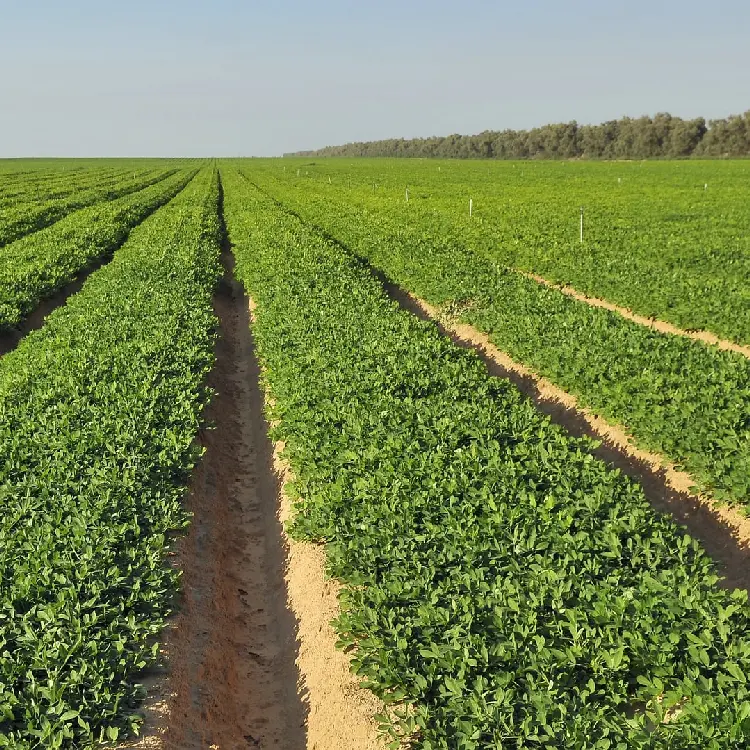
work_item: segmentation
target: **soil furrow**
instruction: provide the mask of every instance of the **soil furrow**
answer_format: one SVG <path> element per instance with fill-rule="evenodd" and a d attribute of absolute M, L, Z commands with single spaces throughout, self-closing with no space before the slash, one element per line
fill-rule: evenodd
<path fill-rule="evenodd" d="M 50 297 L 39 303 L 32 313 L 28 315 L 20 325 L 9 331 L 0 331 L 0 356 L 7 354 L 18 346 L 23 338 L 33 331 L 40 329 L 44 324 L 46 317 L 59 307 L 63 306 L 71 296 L 79 292 L 89 276 L 110 262 L 114 256 L 114 251 L 94 262 L 78 274 L 76 278 Z"/>
<path fill-rule="evenodd" d="M 726 339 L 723 339 L 708 331 L 700 331 L 686 330 L 664 321 L 639 315 L 626 308 L 603 299 L 588 296 L 567 285 L 560 285 L 534 273 L 514 269 L 523 275 L 543 285 L 557 290 L 592 307 L 602 308 L 614 312 L 631 321 L 650 328 L 659 332 L 681 336 L 715 346 L 720 349 L 734 352 L 750 358 L 750 346 L 744 346 Z"/>
<path fill-rule="evenodd" d="M 281 455 L 283 444 L 271 444 L 263 411 L 264 399 L 250 325 L 251 305 L 232 273 L 234 258 L 225 238 L 222 256 L 225 273 L 215 300 L 215 312 L 220 322 L 215 365 L 208 382 L 215 393 L 206 411 L 206 421 L 214 427 L 200 432 L 205 454 L 193 474 L 187 505 L 193 516 L 189 534 L 177 547 L 174 566 L 182 570 L 183 601 L 162 642 L 163 668 L 144 679 L 148 695 L 143 711 L 146 720 L 140 738 L 119 747 L 159 750 L 232 750 L 244 748 L 274 748 L 289 750 L 385 750 L 387 743 L 380 737 L 373 716 L 385 709 L 370 692 L 359 687 L 359 679 L 349 671 L 349 657 L 335 648 L 337 637 L 330 623 L 338 613 L 338 584 L 325 576 L 325 547 L 291 540 L 282 526 L 292 515 L 291 503 L 282 489 L 290 473 Z"/>
<path fill-rule="evenodd" d="M 283 563 L 282 531 L 277 516 L 277 485 L 273 469 L 272 448 L 266 436 L 258 365 L 254 355 L 247 302 L 240 284 L 232 278 L 233 256 L 225 240 L 222 256 L 225 273 L 214 303 L 220 323 L 216 365 L 208 382 L 215 393 L 206 413 L 208 423 L 216 426 L 202 433 L 206 454 L 195 472 L 189 506 L 194 515 L 190 533 L 180 552 L 185 597 L 169 645 L 173 698 L 164 747 L 185 750 L 209 748 L 277 748 L 300 750 L 305 747 L 304 706 L 297 690 L 295 622 L 286 605 Z"/>
<path fill-rule="evenodd" d="M 146 680 L 148 696 L 144 710 L 146 720 L 140 738 L 123 747 L 168 750 L 233 750 L 243 748 L 305 750 L 305 705 L 298 690 L 299 676 L 296 666 L 296 620 L 288 608 L 284 576 L 285 549 L 278 513 L 278 481 L 273 469 L 273 448 L 266 434 L 258 365 L 254 354 L 246 296 L 232 274 L 233 256 L 225 240 L 222 255 L 225 272 L 214 299 L 214 310 L 219 322 L 215 365 L 207 383 L 214 393 L 204 415 L 208 427 L 199 434 L 206 452 L 193 473 L 187 506 L 193 517 L 188 536 L 178 544 L 175 564 L 182 572 L 182 603 L 163 640 L 164 670 Z"/>
<path fill-rule="evenodd" d="M 279 748 L 304 749 L 304 707 L 297 693 L 298 674 L 294 663 L 296 622 L 286 606 L 281 529 L 276 512 L 277 489 L 272 467 L 272 450 L 265 436 L 258 366 L 253 354 L 245 296 L 231 275 L 231 252 L 224 250 L 226 275 L 215 306 L 221 323 L 216 365 L 210 383 L 216 392 L 206 416 L 216 427 L 204 433 L 206 454 L 195 474 L 190 506 L 194 515 L 190 534 L 182 549 L 181 560 L 184 573 L 184 601 L 170 648 L 175 697 L 165 742 L 168 748 Z"/>

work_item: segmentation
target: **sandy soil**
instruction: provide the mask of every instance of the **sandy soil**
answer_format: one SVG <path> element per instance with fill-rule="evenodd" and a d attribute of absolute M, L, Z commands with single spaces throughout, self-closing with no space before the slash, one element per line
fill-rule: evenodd
<path fill-rule="evenodd" d="M 208 383 L 216 392 L 207 411 L 207 422 L 216 426 L 200 433 L 206 452 L 194 475 L 187 505 L 194 515 L 189 535 L 179 546 L 179 564 L 183 573 L 183 603 L 165 640 L 167 673 L 152 681 L 144 737 L 126 747 L 192 749 L 276 748 L 292 750 L 305 749 L 305 705 L 298 689 L 299 675 L 294 661 L 296 653 L 295 618 L 287 608 L 284 575 L 285 554 L 277 511 L 277 486 L 272 467 L 272 450 L 265 435 L 257 368 L 242 291 L 227 273 L 214 305 L 221 323 L 216 365 Z"/>
<path fill-rule="evenodd" d="M 648 499 L 657 510 L 669 514 L 694 537 L 700 540 L 705 550 L 718 563 L 725 587 L 750 589 L 750 519 L 731 507 L 721 506 L 695 491 L 695 481 L 663 456 L 640 449 L 624 428 L 610 423 L 579 405 L 576 398 L 518 362 L 492 344 L 488 336 L 469 325 L 445 318 L 440 310 L 391 283 L 385 282 L 389 295 L 403 307 L 425 320 L 431 320 L 458 345 L 475 350 L 493 375 L 509 379 L 543 412 L 574 435 L 591 437 L 601 442 L 594 454 L 641 484 Z M 382 281 L 383 275 L 375 272 Z"/>
<path fill-rule="evenodd" d="M 290 540 L 282 527 L 292 511 L 282 487 L 290 474 L 281 456 L 282 444 L 272 445 L 267 436 L 259 369 L 253 350 L 249 307 L 240 285 L 231 278 L 231 254 L 223 253 L 227 271 L 214 307 L 221 323 L 216 366 L 208 383 L 217 392 L 207 410 L 207 420 L 216 426 L 200 433 L 206 452 L 194 475 L 187 505 L 194 514 L 191 530 L 176 551 L 175 564 L 183 570 L 183 603 L 166 634 L 162 651 L 165 667 L 144 679 L 149 696 L 143 708 L 145 721 L 141 737 L 119 747 L 160 750 L 233 750 L 241 748 L 277 748 L 281 750 L 385 750 L 387 742 L 379 737 L 373 716 L 384 708 L 349 670 L 349 657 L 335 648 L 336 636 L 329 622 L 338 614 L 337 584 L 326 577 L 324 548 Z"/>
<path fill-rule="evenodd" d="M 556 289 L 573 298 L 594 307 L 600 307 L 617 313 L 629 320 L 663 333 L 668 333 L 693 339 L 716 346 L 720 349 L 735 352 L 750 358 L 750 346 L 744 346 L 728 340 L 723 339 L 708 331 L 691 331 L 682 329 L 666 322 L 641 316 L 626 308 L 602 299 L 588 296 L 581 293 L 569 286 L 560 285 L 550 281 L 536 274 L 519 271 L 522 275 L 548 287 Z"/>

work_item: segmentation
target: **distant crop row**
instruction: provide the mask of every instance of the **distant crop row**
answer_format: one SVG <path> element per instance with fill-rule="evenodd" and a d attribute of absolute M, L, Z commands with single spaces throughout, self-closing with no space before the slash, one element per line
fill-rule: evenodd
<path fill-rule="evenodd" d="M 0 746 L 14 749 L 87 747 L 95 740 L 114 740 L 135 723 L 136 702 L 144 696 L 135 683 L 138 672 L 155 661 L 157 635 L 172 608 L 178 576 L 165 559 L 174 532 L 188 523 L 181 497 L 199 453 L 194 441 L 207 392 L 203 382 L 212 365 L 215 322 L 210 301 L 219 273 L 218 185 L 216 172 L 205 168 L 176 198 L 135 229 L 112 262 L 89 278 L 82 290 L 48 318 L 42 329 L 27 336 L 16 350 L 0 359 L 0 628 Z M 109 227 L 107 236 L 123 238 L 123 222 L 132 224 L 183 187 L 189 176 L 182 174 L 149 195 L 148 201 L 123 204 L 107 213 L 92 211 L 77 232 L 85 238 L 85 227 Z M 73 226 L 62 248 L 75 246 Z"/>
<path fill-rule="evenodd" d="M 323 194 L 330 202 L 365 207 L 386 213 L 403 224 L 418 225 L 426 239 L 449 236 L 501 264 L 533 271 L 556 282 L 567 283 L 592 296 L 603 297 L 646 316 L 661 318 L 686 329 L 705 329 L 738 342 L 750 343 L 750 201 L 749 162 L 575 163 L 491 163 L 361 159 L 270 162 L 253 165 L 259 179 L 275 179 L 302 193 Z M 584 207 L 584 243 L 579 242 L 579 208 Z M 469 220 L 469 199 L 474 209 Z"/>
<path fill-rule="evenodd" d="M 166 176 L 148 187 L 133 193 L 135 186 L 131 187 L 122 198 L 97 203 L 93 206 L 70 214 L 52 226 L 20 239 L 0 249 L 0 331 L 7 330 L 19 324 L 41 301 L 71 281 L 89 265 L 111 253 L 124 242 L 130 231 L 156 209 L 174 197 L 189 181 L 195 173 L 195 169 Z"/>
<path fill-rule="evenodd" d="M 35 191 L 43 189 L 47 192 L 55 193 L 59 191 L 65 191 L 70 186 L 90 183 L 92 179 L 103 179 L 116 174 L 127 174 L 121 164 L 119 168 L 110 162 L 103 162 L 95 166 L 83 164 L 79 166 L 73 166 L 53 168 L 45 168 L 28 171 L 5 171 L 0 165 L 0 202 L 5 203 L 10 202 L 19 197 L 26 197 Z"/>
<path fill-rule="evenodd" d="M 381 718 L 394 734 L 410 734 L 414 748 L 476 750 L 486 747 L 721 750 L 750 743 L 750 611 L 745 594 L 720 590 L 709 558 L 677 526 L 651 509 L 639 486 L 592 457 L 587 442 L 573 439 L 548 421 L 506 381 L 489 377 L 480 361 L 392 303 L 362 262 L 269 200 L 231 168 L 222 169 L 227 227 L 237 255 L 237 272 L 257 304 L 256 343 L 273 405 L 270 414 L 293 472 L 298 514 L 292 531 L 300 537 L 327 542 L 329 570 L 347 584 L 337 625 L 343 647 L 353 647 L 355 669 L 379 696 L 397 708 L 396 726 Z"/>
<path fill-rule="evenodd" d="M 494 344 L 578 397 L 582 404 L 626 427 L 643 447 L 658 450 L 690 471 L 699 483 L 720 498 L 750 503 L 750 362 L 742 355 L 726 352 L 677 336 L 659 333 L 606 310 L 591 307 L 503 267 L 449 235 L 438 235 L 422 217 L 409 222 L 382 209 L 333 202 L 323 188 L 317 194 L 296 191 L 277 181 L 262 181 L 275 196 L 365 258 L 395 281 L 430 302 L 460 311 L 460 318 L 488 333 Z"/>
<path fill-rule="evenodd" d="M 91 186 L 81 185 L 74 191 L 61 197 L 53 197 L 48 200 L 24 202 L 19 202 L 9 206 L 0 207 L 0 245 L 4 245 L 25 235 L 38 231 L 70 213 L 83 208 L 115 199 L 142 189 L 163 180 L 176 172 L 176 170 L 162 168 L 143 173 L 129 174 Z M 0 247 L 0 258 L 5 256 Z"/>
<path fill-rule="evenodd" d="M 103 182 L 124 177 L 129 172 L 132 176 L 133 170 L 115 169 L 111 167 L 65 171 L 42 172 L 4 178 L 0 177 L 0 210 L 5 207 L 34 200 L 40 201 L 53 198 L 63 197 L 81 189 L 94 186 Z"/>

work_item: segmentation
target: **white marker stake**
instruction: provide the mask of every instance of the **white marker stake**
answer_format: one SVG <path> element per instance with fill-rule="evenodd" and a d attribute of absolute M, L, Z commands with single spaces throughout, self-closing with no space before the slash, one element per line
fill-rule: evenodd
<path fill-rule="evenodd" d="M 708 186 L 706 182 L 704 185 L 704 191 L 706 191 Z"/>
<path fill-rule="evenodd" d="M 409 192 L 408 187 L 405 192 L 405 197 L 407 203 L 409 200 Z"/>
<path fill-rule="evenodd" d="M 329 175 L 328 181 L 330 185 L 331 183 L 331 177 Z"/>
<path fill-rule="evenodd" d="M 471 218 L 473 211 L 473 199 L 470 199 L 469 204 L 469 215 Z"/>
<path fill-rule="evenodd" d="M 300 174 L 300 169 L 298 169 L 297 171 L 297 175 L 299 178 Z"/>
<path fill-rule="evenodd" d="M 584 209 L 582 206 L 580 209 L 580 242 L 583 243 L 583 239 L 584 219 Z"/>

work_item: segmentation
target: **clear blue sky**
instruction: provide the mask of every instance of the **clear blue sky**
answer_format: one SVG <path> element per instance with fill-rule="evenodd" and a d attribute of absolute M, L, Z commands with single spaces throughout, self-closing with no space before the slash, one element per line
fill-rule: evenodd
<path fill-rule="evenodd" d="M 521 128 L 575 119 L 583 123 L 666 111 L 685 117 L 720 117 L 750 109 L 750 3 L 746 0 L 627 0 L 574 0 L 426 2 L 266 1 L 126 0 L 115 4 L 106 0 L 0 0 L 0 156 L 143 156 L 267 155 L 358 140 L 481 132 L 486 129 Z"/>

